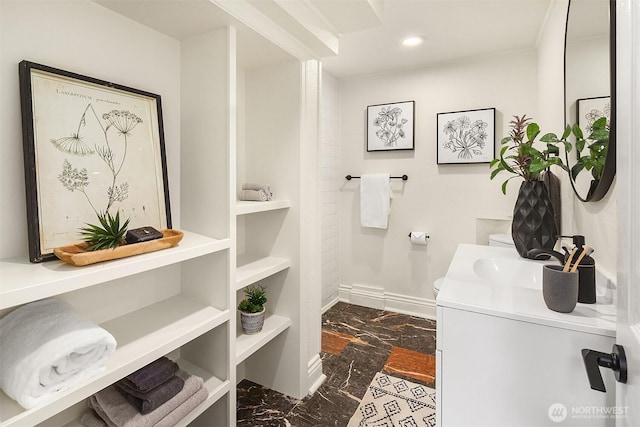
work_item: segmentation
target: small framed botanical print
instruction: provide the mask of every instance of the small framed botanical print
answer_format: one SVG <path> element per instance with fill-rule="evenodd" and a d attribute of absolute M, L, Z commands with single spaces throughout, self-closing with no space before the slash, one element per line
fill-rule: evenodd
<path fill-rule="evenodd" d="M 414 149 L 415 110 L 414 112 L 415 101 L 399 102 L 386 104 L 372 105 L 367 107 L 367 151 L 410 150 Z"/>
<path fill-rule="evenodd" d="M 495 108 L 482 109 L 442 113 L 437 113 L 437 164 L 455 164 L 488 163 L 495 157 Z"/>

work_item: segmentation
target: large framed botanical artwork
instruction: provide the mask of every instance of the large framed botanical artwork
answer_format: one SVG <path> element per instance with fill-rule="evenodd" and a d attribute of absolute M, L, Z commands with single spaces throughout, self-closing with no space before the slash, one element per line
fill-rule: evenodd
<path fill-rule="evenodd" d="M 130 219 L 129 228 L 151 226 L 160 229 L 171 228 L 171 219 L 161 103 L 159 95 L 23 60 L 19 65 L 28 227 L 29 251 L 30 262 L 38 262 L 54 258 L 53 248 L 80 241 L 79 229 L 98 222 L 98 215 L 117 214 Z"/>

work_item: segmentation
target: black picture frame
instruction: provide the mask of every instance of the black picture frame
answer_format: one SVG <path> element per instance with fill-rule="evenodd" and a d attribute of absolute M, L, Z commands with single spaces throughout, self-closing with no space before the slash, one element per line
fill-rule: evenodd
<path fill-rule="evenodd" d="M 160 95 L 25 60 L 19 63 L 19 77 L 21 104 L 29 252 L 29 260 L 35 263 L 55 259 L 53 248 L 74 243 L 80 240 L 79 229 L 89 224 L 99 224 L 97 214 L 120 212 L 121 218 L 130 218 L 129 228 L 151 226 L 160 229 L 172 228 L 161 99 Z"/>
<path fill-rule="evenodd" d="M 611 120 L 611 96 L 600 96 L 598 97 L 581 98 L 576 100 L 576 121 L 583 133 L 585 137 L 591 134 L 591 127 L 596 120 L 603 116 L 607 118 L 607 128 L 610 128 Z"/>
<path fill-rule="evenodd" d="M 404 150 L 414 150 L 415 118 L 415 101 L 404 101 L 391 103 L 371 105 L 367 106 L 367 152 L 381 151 Z"/>
<path fill-rule="evenodd" d="M 442 113 L 437 113 L 437 165 L 452 164 L 465 164 L 490 163 L 495 157 L 495 108 L 481 108 L 483 109 L 466 110 Z"/>

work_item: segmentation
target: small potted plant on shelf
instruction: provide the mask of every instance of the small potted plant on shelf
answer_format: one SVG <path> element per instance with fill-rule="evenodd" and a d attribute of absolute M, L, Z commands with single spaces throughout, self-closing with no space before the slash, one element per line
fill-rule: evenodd
<path fill-rule="evenodd" d="M 249 286 L 244 291 L 246 298 L 239 303 L 238 308 L 240 312 L 242 328 L 245 334 L 255 334 L 261 331 L 264 323 L 265 313 L 264 305 L 267 301 L 266 291 L 264 287 L 260 286 Z"/>

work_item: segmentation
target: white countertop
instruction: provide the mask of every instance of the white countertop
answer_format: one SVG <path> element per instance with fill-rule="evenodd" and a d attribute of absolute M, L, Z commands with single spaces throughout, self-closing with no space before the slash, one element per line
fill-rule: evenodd
<path fill-rule="evenodd" d="M 616 333 L 616 307 L 611 296 L 612 290 L 598 287 L 596 304 L 578 304 L 572 313 L 560 313 L 548 309 L 544 302 L 542 292 L 542 266 L 546 263 L 559 263 L 553 258 L 546 262 L 528 260 L 520 257 L 514 249 L 479 245 L 462 244 L 458 247 L 442 285 L 436 301 L 438 306 L 454 308 L 527 322 L 614 337 Z M 506 270 L 491 270 L 492 265 L 507 266 Z"/>

